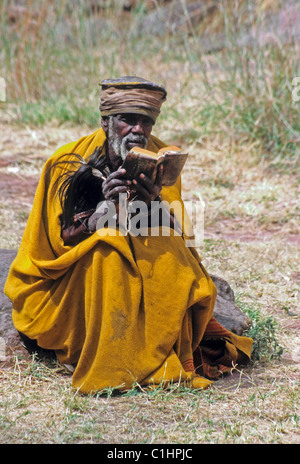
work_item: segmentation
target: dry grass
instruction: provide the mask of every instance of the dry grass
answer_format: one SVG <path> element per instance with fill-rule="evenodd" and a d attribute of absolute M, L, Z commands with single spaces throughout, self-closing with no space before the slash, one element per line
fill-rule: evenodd
<path fill-rule="evenodd" d="M 169 391 L 159 389 L 155 392 L 135 391 L 123 396 L 112 396 L 110 392 L 104 395 L 96 397 L 82 396 L 73 391 L 70 386 L 70 378 L 59 369 L 49 368 L 35 362 L 24 362 L 17 360 L 13 368 L 1 371 L 1 443 L 53 443 L 58 444 L 91 443 L 128 444 L 166 443 L 173 444 L 230 443 L 235 444 L 252 443 L 297 443 L 297 385 L 290 369 L 285 365 L 272 365 L 266 370 L 261 367 L 243 372 L 237 372 L 229 379 L 218 382 L 212 390 L 201 392 L 193 391 L 175 386 Z"/>

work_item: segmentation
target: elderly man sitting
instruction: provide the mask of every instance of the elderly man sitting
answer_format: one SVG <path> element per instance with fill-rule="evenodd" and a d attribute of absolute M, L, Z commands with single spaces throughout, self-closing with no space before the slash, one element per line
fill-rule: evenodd
<path fill-rule="evenodd" d="M 99 233 L 95 225 L 102 213 L 97 210 L 97 203 L 113 202 L 118 215 L 120 194 L 136 198 L 150 205 L 152 200 L 181 201 L 180 180 L 172 187 L 162 186 L 163 167 L 159 171 L 154 181 L 142 174 L 136 179 L 129 179 L 121 164 L 132 147 L 146 147 L 156 153 L 165 145 L 150 133 L 167 93 L 162 86 L 137 77 L 104 80 L 101 84 L 101 128 L 90 135 L 61 147 L 46 163 L 37 189 L 33 206 L 17 256 L 11 267 L 4 291 L 13 303 L 13 322 L 18 331 L 36 342 L 39 347 L 55 351 L 60 362 L 74 365 L 73 386 L 85 393 L 98 391 L 108 387 L 126 390 L 137 383 L 144 386 L 183 381 L 196 388 L 205 388 L 223 372 L 229 371 L 233 364 L 249 360 L 252 340 L 227 332 L 213 317 L 216 289 L 194 248 L 186 246 L 184 234 L 163 234 Z M 80 174 L 87 179 L 83 188 L 79 188 L 75 178 Z"/>

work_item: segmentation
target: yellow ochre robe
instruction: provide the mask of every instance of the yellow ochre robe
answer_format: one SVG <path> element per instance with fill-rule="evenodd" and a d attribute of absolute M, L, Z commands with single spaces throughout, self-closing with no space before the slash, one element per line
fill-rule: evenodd
<path fill-rule="evenodd" d="M 242 358 L 250 357 L 251 339 L 237 336 L 226 331 L 207 333 L 208 326 L 214 323 L 213 311 L 216 295 L 216 288 L 204 268 L 196 251 L 186 246 L 182 236 L 134 236 L 130 235 L 110 236 L 99 236 L 97 231 L 75 246 L 65 246 L 61 237 L 60 216 L 62 212 L 57 192 L 57 179 L 62 169 L 50 169 L 62 154 L 77 153 L 86 159 L 96 148 L 104 145 L 105 135 L 103 130 L 99 129 L 92 134 L 62 147 L 46 162 L 37 189 L 33 206 L 18 253 L 11 267 L 4 289 L 13 304 L 13 321 L 16 329 L 31 339 L 35 339 L 41 348 L 54 350 L 60 362 L 76 365 L 72 380 L 74 387 L 84 393 L 98 391 L 110 387 L 122 390 L 130 388 L 136 382 L 140 385 L 157 384 L 161 382 L 189 380 L 194 369 L 193 362 L 193 354 L 199 351 L 199 344 L 206 338 L 222 338 L 229 361 L 227 365 Z M 173 187 L 162 188 L 161 198 L 168 201 L 181 200 L 179 184 Z M 149 140 L 148 149 L 157 152 L 164 144 L 152 135 Z"/>

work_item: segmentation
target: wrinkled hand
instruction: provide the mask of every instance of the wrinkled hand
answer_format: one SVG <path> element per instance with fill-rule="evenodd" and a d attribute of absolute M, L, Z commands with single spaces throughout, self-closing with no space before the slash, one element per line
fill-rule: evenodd
<path fill-rule="evenodd" d="M 129 189 L 132 184 L 131 180 L 126 179 L 126 169 L 118 169 L 118 170 L 109 175 L 102 185 L 102 190 L 105 200 L 114 202 L 114 203 L 118 204 L 119 200 L 119 195 L 123 193 L 127 193 Z"/>
<path fill-rule="evenodd" d="M 156 178 L 153 183 L 145 174 L 141 174 L 138 180 L 133 180 L 130 189 L 132 197 L 136 195 L 137 199 L 143 201 L 148 205 L 158 197 L 160 193 L 162 188 L 163 172 L 163 166 L 161 165 L 158 170 Z"/>
<path fill-rule="evenodd" d="M 159 168 L 155 181 L 153 182 L 144 174 L 140 175 L 138 180 L 130 180 L 126 178 L 126 169 L 119 169 L 108 176 L 108 178 L 102 183 L 102 189 L 105 200 L 114 202 L 117 205 L 119 201 L 119 195 L 124 193 L 128 195 L 128 198 L 134 198 L 143 201 L 148 205 L 158 197 L 162 189 L 163 169 L 162 164 Z"/>

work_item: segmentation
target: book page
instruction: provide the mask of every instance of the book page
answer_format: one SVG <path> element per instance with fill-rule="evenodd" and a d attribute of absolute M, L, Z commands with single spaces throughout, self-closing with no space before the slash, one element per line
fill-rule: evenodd
<path fill-rule="evenodd" d="M 127 177 L 130 179 L 137 179 L 142 172 L 153 182 L 155 181 L 158 169 L 161 164 L 164 166 L 163 185 L 168 186 L 174 185 L 176 182 L 186 161 L 188 154 L 186 153 L 182 153 L 178 147 L 174 146 L 170 146 L 160 149 L 157 155 L 147 150 L 141 149 L 137 147 L 131 150 L 124 161 L 122 166 L 127 172 Z"/>

